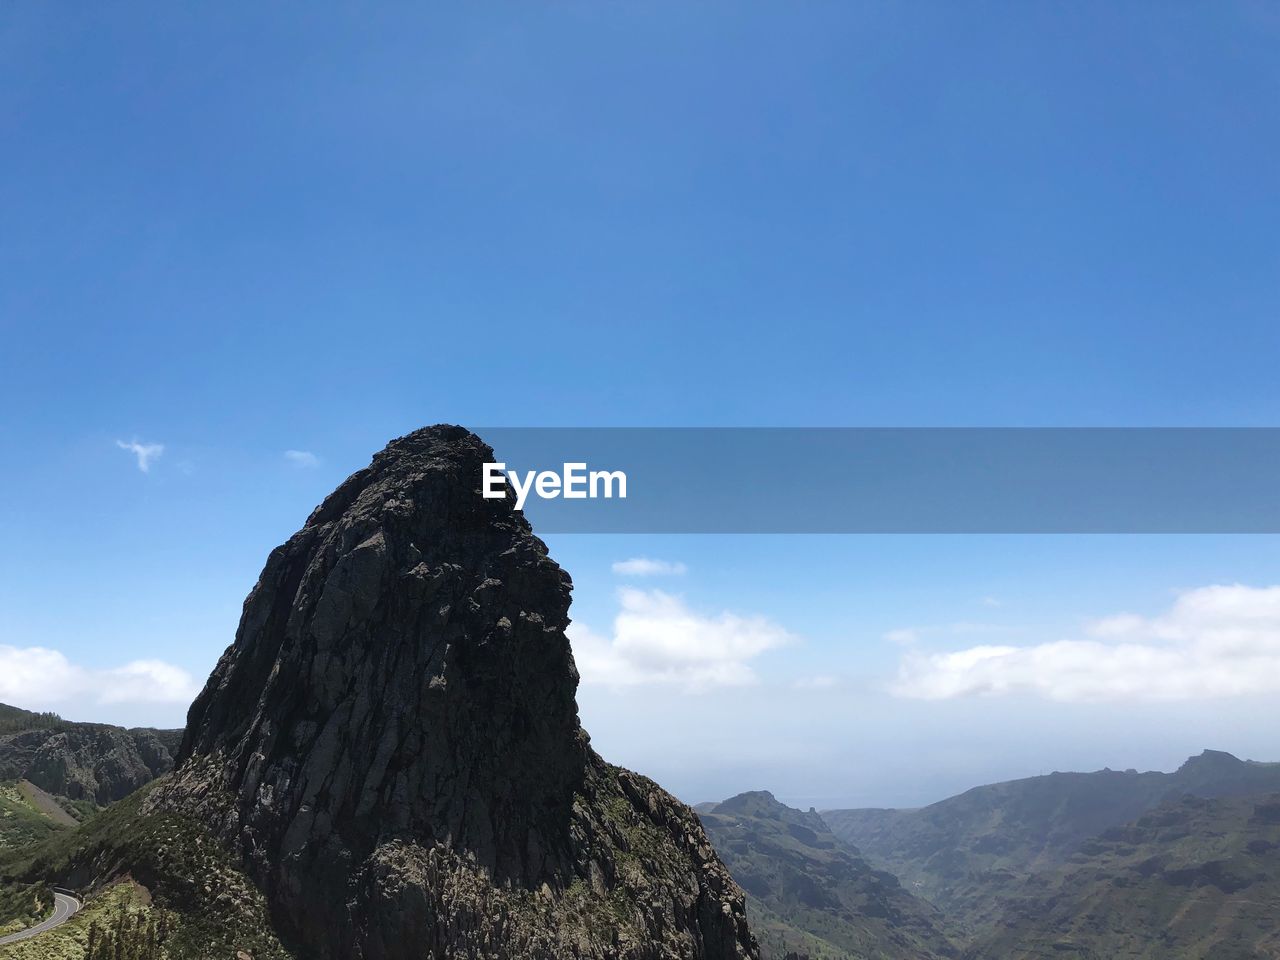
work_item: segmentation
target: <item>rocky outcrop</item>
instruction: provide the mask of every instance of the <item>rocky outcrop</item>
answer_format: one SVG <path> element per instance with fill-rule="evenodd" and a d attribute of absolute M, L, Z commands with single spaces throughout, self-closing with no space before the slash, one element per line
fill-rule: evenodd
<path fill-rule="evenodd" d="M 175 777 L 152 796 L 152 809 L 185 812 L 215 826 L 267 895 L 279 930 L 307 956 L 369 960 L 595 958 L 730 960 L 758 955 L 744 918 L 743 900 L 691 811 L 644 778 L 608 765 L 594 753 L 576 715 L 577 675 L 566 635 L 571 582 L 509 500 L 484 500 L 479 493 L 481 466 L 493 451 L 461 427 L 433 427 L 396 440 L 325 500 L 296 535 L 272 553 L 244 608 L 237 635 L 192 707 Z"/>
<path fill-rule="evenodd" d="M 0 780 L 28 780 L 51 794 L 105 805 L 120 799 L 173 768 L 174 761 L 166 740 L 171 732 L 146 729 L 129 730 L 107 725 L 60 722 L 55 728 L 40 727 L 0 736 Z"/>

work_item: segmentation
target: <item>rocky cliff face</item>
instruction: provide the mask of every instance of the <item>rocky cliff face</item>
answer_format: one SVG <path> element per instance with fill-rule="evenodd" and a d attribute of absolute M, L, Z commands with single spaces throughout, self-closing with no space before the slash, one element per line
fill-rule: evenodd
<path fill-rule="evenodd" d="M 740 896 L 691 811 L 646 779 L 606 764 L 595 754 L 578 722 L 575 698 L 577 676 L 566 635 L 571 583 L 511 503 L 480 498 L 481 466 L 493 452 L 462 428 L 435 426 L 396 440 L 327 498 L 297 534 L 272 553 L 245 606 L 238 634 L 193 706 L 175 777 L 152 800 L 154 808 L 184 811 L 214 824 L 267 894 L 278 928 L 307 956 L 397 960 L 429 958 L 703 958 L 715 960 L 756 956 Z"/>
<path fill-rule="evenodd" d="M 0 736 L 0 780 L 26 779 L 52 794 L 104 805 L 120 799 L 171 769 L 174 764 L 166 738 L 171 732 L 142 729 L 130 730 L 104 725 L 59 722 L 55 729 L 41 726 Z"/>

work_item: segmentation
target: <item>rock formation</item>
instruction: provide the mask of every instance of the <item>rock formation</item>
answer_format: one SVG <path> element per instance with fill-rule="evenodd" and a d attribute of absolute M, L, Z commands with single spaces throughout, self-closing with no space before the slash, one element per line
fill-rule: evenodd
<path fill-rule="evenodd" d="M 41 725 L 0 736 L 0 780 L 26 779 L 51 794 L 105 805 L 120 799 L 173 768 L 173 758 L 169 748 L 173 732 L 144 729 L 129 730 L 103 724 L 80 724 L 57 720 L 55 725 Z"/>
<path fill-rule="evenodd" d="M 725 960 L 758 956 L 739 893 L 692 812 L 650 781 L 601 761 L 579 724 L 575 699 L 577 676 L 566 634 L 572 583 L 510 501 L 480 498 L 481 467 L 493 451 L 461 427 L 432 427 L 394 441 L 325 500 L 296 535 L 273 552 L 246 602 L 237 635 L 191 709 L 176 774 L 150 801 L 152 809 L 185 812 L 214 825 L 267 895 L 279 931 L 306 957 L 402 960 L 451 957 L 534 960 L 593 958 Z"/>

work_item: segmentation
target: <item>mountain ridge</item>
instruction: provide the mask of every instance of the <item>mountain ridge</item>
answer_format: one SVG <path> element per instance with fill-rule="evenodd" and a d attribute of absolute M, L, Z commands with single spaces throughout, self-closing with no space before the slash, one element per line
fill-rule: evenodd
<path fill-rule="evenodd" d="M 945 920 L 932 906 L 917 900 L 890 874 L 872 868 L 855 849 L 836 839 L 816 810 L 802 811 L 779 802 L 770 791 L 748 791 L 714 804 L 702 804 L 698 814 L 731 873 L 747 895 L 747 913 L 767 959 L 791 955 L 818 958 L 877 957 L 886 960 L 935 960 L 959 955 L 942 928 Z"/>
<path fill-rule="evenodd" d="M 1085 841 L 1130 822 L 1166 802 L 1187 794 L 1208 797 L 1251 796 L 1280 790 L 1280 763 L 1245 762 L 1224 751 L 1206 750 L 1182 763 L 1173 773 L 1102 770 L 1089 773 L 1058 773 L 979 786 L 925 807 L 902 810 L 876 808 L 822 811 L 834 834 L 861 850 L 872 863 L 890 871 L 949 914 L 968 916 L 976 926 L 991 920 L 998 898 L 1015 892 L 1026 876 L 1061 865 Z"/>
<path fill-rule="evenodd" d="M 1274 919 L 1275 904 L 1280 903 L 1280 794 L 1205 798 L 1186 793 L 1147 812 L 1133 822 L 1109 830 L 1089 840 L 1060 866 L 1025 879 L 1021 889 L 1004 902 L 997 918 L 966 951 L 965 960 L 1025 960 L 1052 955 L 1083 960 L 1197 958 L 1216 960 L 1269 960 L 1280 955 L 1280 931 Z"/>

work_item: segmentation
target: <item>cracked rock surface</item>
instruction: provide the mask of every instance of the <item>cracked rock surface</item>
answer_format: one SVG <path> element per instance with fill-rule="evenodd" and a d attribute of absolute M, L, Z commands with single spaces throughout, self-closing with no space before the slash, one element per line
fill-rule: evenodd
<path fill-rule="evenodd" d="M 266 894 L 278 929 L 305 957 L 399 960 L 414 958 L 693 958 L 719 960 L 759 956 L 744 916 L 742 895 L 713 851 L 695 815 L 651 781 L 603 762 L 579 725 L 575 696 L 578 679 L 566 633 L 572 583 L 510 501 L 480 498 L 481 464 L 495 459 L 487 445 L 461 427 L 426 428 L 394 441 L 326 499 L 297 534 L 272 552 L 244 607 L 238 633 L 192 707 L 175 774 L 149 802 L 203 818 L 233 848 Z"/>

